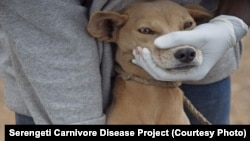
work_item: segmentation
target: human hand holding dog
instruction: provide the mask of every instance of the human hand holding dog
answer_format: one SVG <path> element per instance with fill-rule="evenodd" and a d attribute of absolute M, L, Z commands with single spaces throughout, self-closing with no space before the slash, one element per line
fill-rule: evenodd
<path fill-rule="evenodd" d="M 135 58 L 132 61 L 133 63 L 138 65 L 146 71 L 153 77 L 158 80 L 165 81 L 194 81 L 203 79 L 220 58 L 228 49 L 235 46 L 239 40 L 243 38 L 246 34 L 248 30 L 248 26 L 240 19 L 233 16 L 229 16 L 221 15 L 213 19 L 208 23 L 202 24 L 190 31 L 179 31 L 158 37 L 155 41 L 156 46 L 162 49 L 166 49 L 177 46 L 187 45 L 195 47 L 201 50 L 203 58 L 202 64 L 198 66 L 193 68 L 186 72 L 171 71 L 165 70 L 156 65 L 151 55 L 150 51 L 146 48 L 138 48 L 133 50 L 133 54 Z"/>

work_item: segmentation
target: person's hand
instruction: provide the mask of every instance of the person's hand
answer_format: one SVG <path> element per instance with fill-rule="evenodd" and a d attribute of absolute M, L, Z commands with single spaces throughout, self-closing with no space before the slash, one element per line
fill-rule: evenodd
<path fill-rule="evenodd" d="M 150 51 L 146 48 L 137 47 L 137 51 L 133 50 L 133 54 L 135 58 L 132 61 L 133 63 L 138 65 L 146 71 L 153 77 L 158 80 L 167 81 L 188 81 L 199 80 L 203 79 L 215 64 L 220 58 L 230 47 L 234 47 L 239 40 L 245 36 L 248 30 L 248 26 L 240 19 L 236 17 L 232 16 L 226 16 L 222 15 L 217 17 L 213 19 L 208 23 L 202 24 L 190 31 L 179 31 L 167 34 L 157 38 L 155 41 L 155 45 L 161 49 L 165 49 L 177 46 L 187 45 L 195 47 L 201 50 L 203 58 L 202 64 L 198 66 L 193 68 L 186 72 L 177 72 L 164 70 L 157 66 L 152 58 Z"/>

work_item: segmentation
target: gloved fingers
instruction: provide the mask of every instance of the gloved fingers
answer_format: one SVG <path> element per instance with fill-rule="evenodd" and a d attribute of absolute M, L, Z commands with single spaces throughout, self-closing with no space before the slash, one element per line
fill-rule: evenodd
<path fill-rule="evenodd" d="M 151 53 L 149 50 L 150 49 L 144 48 L 142 48 L 142 52 L 141 52 L 144 59 L 146 63 L 150 66 L 154 68 L 157 67 L 155 62 L 153 61 Z"/>
<path fill-rule="evenodd" d="M 137 48 L 132 50 L 132 53 L 134 57 L 134 59 L 132 59 L 132 63 L 133 63 L 142 67 L 141 65 L 145 65 L 141 63 L 143 63 L 143 58 L 141 54 L 142 48 L 141 47 L 137 47 Z"/>
<path fill-rule="evenodd" d="M 145 60 L 144 56 L 142 54 L 142 48 L 140 47 L 136 47 L 138 48 L 133 49 L 132 53 L 134 57 L 134 59 L 132 59 L 132 63 L 133 63 L 139 66 L 145 70 L 148 71 L 149 69 L 148 65 Z"/>
<path fill-rule="evenodd" d="M 159 69 L 155 63 L 152 58 L 151 53 L 147 48 L 137 47 L 137 48 L 132 50 L 134 51 L 132 52 L 135 58 L 131 61 L 135 64 L 139 66 L 147 72 L 154 78 L 158 80 L 160 80 L 160 78 L 158 74 Z"/>

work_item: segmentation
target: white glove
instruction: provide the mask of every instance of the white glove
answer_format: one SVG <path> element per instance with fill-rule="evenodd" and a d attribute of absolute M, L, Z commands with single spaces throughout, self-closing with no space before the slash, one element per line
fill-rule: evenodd
<path fill-rule="evenodd" d="M 221 15 L 213 19 L 208 23 L 202 24 L 190 31 L 179 31 L 167 34 L 157 38 L 155 41 L 155 45 L 160 48 L 165 49 L 177 46 L 188 45 L 195 47 L 201 50 L 203 56 L 203 60 L 202 64 L 198 66 L 193 68 L 186 72 L 180 72 L 168 71 L 160 68 L 153 60 L 150 51 L 146 48 L 137 48 L 138 51 L 133 50 L 133 54 L 135 58 L 132 61 L 133 63 L 138 65 L 146 71 L 153 77 L 158 80 L 167 81 L 194 81 L 203 79 L 220 58 L 230 47 L 234 47 L 239 40 L 243 38 L 246 34 L 248 30 L 248 26 L 240 19 L 233 16 L 229 16 Z"/>

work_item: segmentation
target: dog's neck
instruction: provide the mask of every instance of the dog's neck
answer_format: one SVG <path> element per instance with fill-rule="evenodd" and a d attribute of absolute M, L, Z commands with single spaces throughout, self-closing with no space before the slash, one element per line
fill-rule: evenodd
<path fill-rule="evenodd" d="M 181 82 L 177 82 L 163 81 L 159 81 L 154 79 L 150 79 L 141 77 L 131 74 L 128 73 L 123 70 L 120 66 L 116 65 L 115 69 L 118 74 L 118 76 L 122 77 L 125 80 L 131 80 L 141 83 L 145 85 L 152 85 L 166 87 L 179 87 L 181 84 Z"/>

